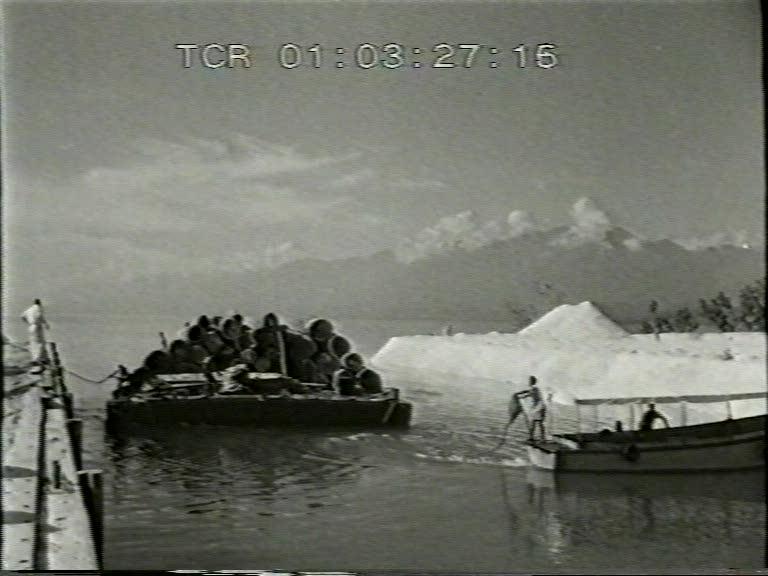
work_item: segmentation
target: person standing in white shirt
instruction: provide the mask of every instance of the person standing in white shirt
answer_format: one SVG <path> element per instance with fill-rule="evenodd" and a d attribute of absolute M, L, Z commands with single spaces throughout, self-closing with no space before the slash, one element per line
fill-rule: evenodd
<path fill-rule="evenodd" d="M 527 397 L 531 399 L 533 404 L 528 415 L 530 424 L 529 431 L 529 440 L 533 441 L 537 426 L 540 431 L 542 441 L 546 440 L 545 428 L 544 423 L 546 416 L 546 406 L 543 399 L 542 393 L 537 384 L 537 378 L 532 375 L 529 378 L 529 390 L 523 391 L 517 393 L 518 398 Z"/>
<path fill-rule="evenodd" d="M 40 299 L 35 299 L 34 304 L 23 313 L 20 317 L 28 324 L 29 340 L 29 347 L 33 362 L 37 364 L 45 364 L 48 360 L 44 329 L 51 329 L 45 318 L 42 306 Z"/>

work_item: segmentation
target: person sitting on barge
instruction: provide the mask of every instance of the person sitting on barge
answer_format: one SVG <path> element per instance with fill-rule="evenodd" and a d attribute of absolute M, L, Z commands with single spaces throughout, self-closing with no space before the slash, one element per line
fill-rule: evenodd
<path fill-rule="evenodd" d="M 342 357 L 341 362 L 343 367 L 334 374 L 333 385 L 340 395 L 349 395 L 376 394 L 382 392 L 382 384 L 380 376 L 374 371 L 365 367 L 363 358 L 360 354 L 353 352 L 349 352 Z"/>
<path fill-rule="evenodd" d="M 193 359 L 192 355 L 191 346 L 183 340 L 178 339 L 171 342 L 169 349 L 169 354 L 171 362 L 171 371 L 175 373 L 194 373 L 199 372 L 201 368 L 201 364 Z"/>
<path fill-rule="evenodd" d="M 140 367 L 130 374 L 124 365 L 119 365 L 117 374 L 118 384 L 116 388 L 112 393 L 113 399 L 128 398 L 140 392 L 145 379 L 149 376 L 149 371 L 144 367 Z"/>

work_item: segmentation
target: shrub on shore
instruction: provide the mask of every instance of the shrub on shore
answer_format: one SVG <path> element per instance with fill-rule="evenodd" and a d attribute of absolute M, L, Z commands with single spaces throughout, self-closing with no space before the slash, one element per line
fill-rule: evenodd
<path fill-rule="evenodd" d="M 662 313 L 659 309 L 659 303 L 654 300 L 650 303 L 649 310 L 651 318 L 642 322 L 643 333 L 688 332 L 697 332 L 704 322 L 715 327 L 721 332 L 745 331 L 750 332 L 765 332 L 765 279 L 761 278 L 754 282 L 743 287 L 739 292 L 737 305 L 728 295 L 721 291 L 713 299 L 699 299 L 700 312 L 698 316 L 687 307 L 681 308 L 671 313 Z"/>

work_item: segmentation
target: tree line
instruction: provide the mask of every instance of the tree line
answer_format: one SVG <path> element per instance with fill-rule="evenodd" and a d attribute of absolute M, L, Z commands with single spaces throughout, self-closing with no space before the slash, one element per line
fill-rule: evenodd
<path fill-rule="evenodd" d="M 667 313 L 662 312 L 656 300 L 651 301 L 649 308 L 651 318 L 642 322 L 641 330 L 645 333 L 684 332 L 695 332 L 701 327 L 701 319 L 716 327 L 720 332 L 751 331 L 765 331 L 765 279 L 761 278 L 743 287 L 739 292 L 736 301 L 721 291 L 713 298 L 708 299 L 700 298 L 698 315 L 686 307 Z"/>

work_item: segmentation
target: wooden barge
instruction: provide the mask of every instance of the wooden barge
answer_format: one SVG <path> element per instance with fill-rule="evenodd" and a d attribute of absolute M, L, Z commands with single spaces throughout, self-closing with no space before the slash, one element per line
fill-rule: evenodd
<path fill-rule="evenodd" d="M 410 403 L 402 401 L 396 388 L 385 389 L 382 393 L 362 396 L 342 396 L 317 385 L 303 383 L 304 393 L 292 394 L 285 391 L 275 394 L 212 394 L 205 391 L 208 384 L 203 374 L 195 375 L 167 375 L 158 377 L 168 383 L 168 391 L 161 395 L 139 395 L 107 401 L 107 426 L 112 431 L 132 426 L 157 426 L 186 424 L 241 425 L 261 427 L 407 427 L 410 422 L 412 407 Z"/>

